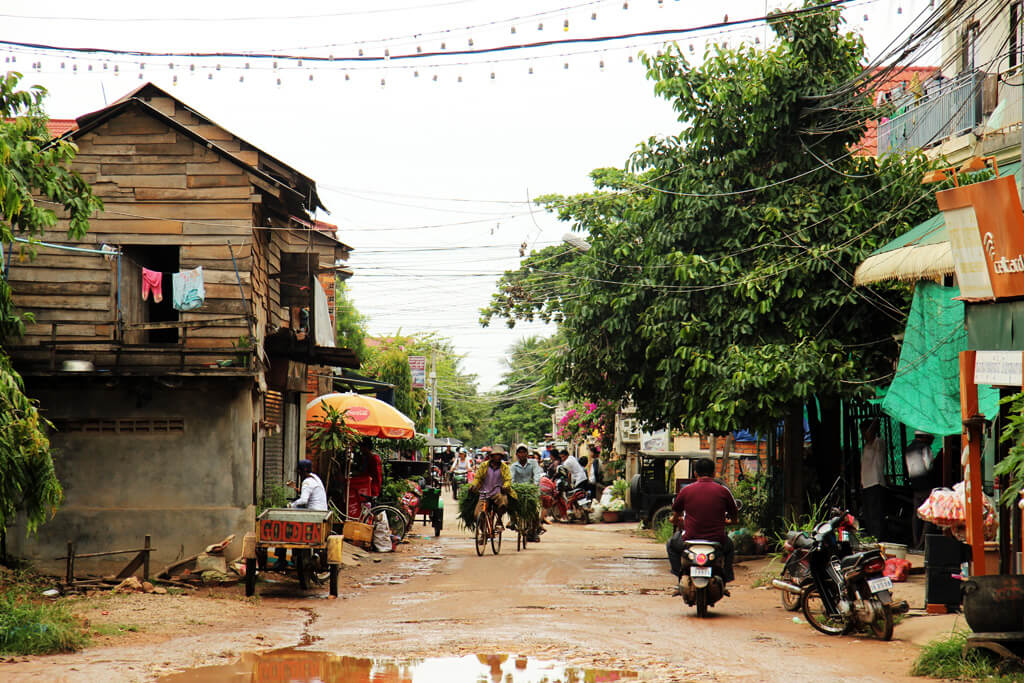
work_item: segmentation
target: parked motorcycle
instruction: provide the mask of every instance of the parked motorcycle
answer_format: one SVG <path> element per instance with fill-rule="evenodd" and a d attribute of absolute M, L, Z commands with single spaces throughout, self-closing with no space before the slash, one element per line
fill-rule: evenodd
<path fill-rule="evenodd" d="M 804 547 L 797 548 L 794 544 L 795 539 L 806 532 L 793 530 L 788 533 L 783 546 L 786 557 L 779 579 L 784 582 L 803 587 L 805 580 L 810 576 L 809 555 L 808 550 Z M 858 527 L 857 521 L 850 513 L 842 514 L 842 519 L 837 529 L 838 543 L 838 550 L 841 557 L 852 554 L 856 538 L 855 534 Z M 800 592 L 795 592 L 788 590 L 780 590 L 783 607 L 788 611 L 800 611 L 802 604 L 802 587 Z"/>
<path fill-rule="evenodd" d="M 580 488 L 572 488 L 569 474 L 565 468 L 559 467 L 554 478 L 542 477 L 540 484 L 542 508 L 546 514 L 560 520 L 579 521 L 589 524 L 591 511 L 592 501 L 586 491 Z"/>
<path fill-rule="evenodd" d="M 724 566 L 724 556 L 720 543 L 696 539 L 684 542 L 682 561 L 683 574 L 680 580 L 680 593 L 688 606 L 696 606 L 698 618 L 705 618 L 709 608 L 721 599 L 725 593 Z"/>
<path fill-rule="evenodd" d="M 845 554 L 844 544 L 849 545 L 850 540 L 841 541 L 840 530 L 853 517 L 845 512 L 819 525 L 812 534 L 798 533 L 787 539 L 795 550 L 805 551 L 809 572 L 801 585 L 779 579 L 772 580 L 773 587 L 802 596 L 803 614 L 812 627 L 827 635 L 844 635 L 861 626 L 866 627 L 877 637 L 883 640 L 891 640 L 893 632 L 892 580 L 883 575 L 885 563 L 880 551 L 874 550 Z"/>

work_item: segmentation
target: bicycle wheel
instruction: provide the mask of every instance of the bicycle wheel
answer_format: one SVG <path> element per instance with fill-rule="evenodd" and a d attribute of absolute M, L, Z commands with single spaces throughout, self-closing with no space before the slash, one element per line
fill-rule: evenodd
<path fill-rule="evenodd" d="M 478 556 L 482 556 L 486 547 L 488 539 L 489 531 L 488 517 L 486 511 L 482 511 L 477 517 L 476 524 L 475 543 Z"/>
<path fill-rule="evenodd" d="M 392 535 L 397 536 L 400 540 L 404 539 L 410 525 L 409 521 L 404 512 L 396 507 L 384 504 L 375 506 L 371 510 L 371 516 L 375 519 L 380 512 L 384 511 L 387 517 Z"/>
<path fill-rule="evenodd" d="M 492 525 L 492 531 L 490 540 L 491 542 L 492 553 L 495 555 L 499 554 L 501 546 L 501 537 L 502 535 L 500 531 L 494 530 L 494 527 Z"/>
<path fill-rule="evenodd" d="M 819 591 L 816 587 L 809 587 L 804 591 L 802 608 L 805 617 L 812 627 L 824 634 L 836 636 L 843 635 L 847 630 L 846 620 L 841 616 L 830 617 L 827 613 L 825 604 Z"/>

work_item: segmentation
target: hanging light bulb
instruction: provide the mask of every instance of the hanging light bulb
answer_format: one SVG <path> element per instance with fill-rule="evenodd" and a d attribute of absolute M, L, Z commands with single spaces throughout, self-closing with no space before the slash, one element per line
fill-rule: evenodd
<path fill-rule="evenodd" d="M 563 23 L 563 31 L 567 32 L 569 29 L 569 20 L 565 19 Z"/>

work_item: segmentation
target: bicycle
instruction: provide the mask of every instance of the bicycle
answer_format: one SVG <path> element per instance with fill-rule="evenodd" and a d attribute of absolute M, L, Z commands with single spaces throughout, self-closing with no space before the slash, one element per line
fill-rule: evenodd
<path fill-rule="evenodd" d="M 392 535 L 396 536 L 400 540 L 404 539 L 411 525 L 411 521 L 403 510 L 396 506 L 385 503 L 376 505 L 374 498 L 362 496 L 362 513 L 357 521 L 372 527 L 380 512 L 385 512 Z M 342 514 L 332 500 L 329 506 L 335 514 L 335 520 L 353 519 Z"/>
<path fill-rule="evenodd" d="M 500 552 L 501 542 L 501 531 L 495 531 L 496 521 L 492 505 L 490 500 L 483 500 L 483 508 L 477 516 L 476 525 L 475 543 L 478 556 L 482 556 L 489 540 L 491 545 L 492 552 L 495 556 Z"/>

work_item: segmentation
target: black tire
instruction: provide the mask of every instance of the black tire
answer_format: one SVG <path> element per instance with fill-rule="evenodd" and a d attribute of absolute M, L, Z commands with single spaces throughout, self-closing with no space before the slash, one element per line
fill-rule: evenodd
<path fill-rule="evenodd" d="M 302 550 L 295 551 L 295 565 L 299 583 L 301 589 L 308 590 L 310 586 L 308 573 L 311 569 L 311 559 L 307 555 L 308 551 Z"/>
<path fill-rule="evenodd" d="M 411 525 L 408 518 L 403 511 L 393 505 L 381 505 L 371 507 L 371 515 L 375 519 L 380 512 L 384 511 L 387 517 L 392 535 L 397 536 L 400 540 L 404 539 Z"/>
<path fill-rule="evenodd" d="M 490 541 L 491 545 L 492 552 L 495 556 L 500 553 L 502 537 L 501 531 L 492 530 Z"/>
<path fill-rule="evenodd" d="M 824 604 L 819 591 L 816 587 L 810 586 L 805 589 L 802 602 L 802 609 L 805 618 L 812 627 L 824 634 L 834 636 L 840 636 L 847 632 L 848 626 L 845 619 L 830 618 L 826 613 Z"/>
<path fill-rule="evenodd" d="M 257 559 L 253 558 L 245 559 L 245 593 L 246 597 L 252 597 L 255 593 L 255 587 L 257 567 Z"/>
<path fill-rule="evenodd" d="M 671 506 L 662 506 L 653 513 L 650 519 L 650 528 L 656 530 L 662 521 L 670 518 L 673 512 Z"/>
<path fill-rule="evenodd" d="M 698 618 L 706 618 L 708 613 L 707 594 L 707 588 L 698 588 L 696 591 L 695 601 L 697 614 Z"/>
<path fill-rule="evenodd" d="M 329 595 L 333 597 L 338 597 L 338 586 L 340 570 L 340 566 L 336 564 L 331 564 L 329 570 L 330 574 L 329 583 Z"/>
<path fill-rule="evenodd" d="M 435 533 L 435 537 L 439 537 L 443 528 L 443 509 L 439 509 L 434 511 L 433 516 L 433 526 Z"/>
<path fill-rule="evenodd" d="M 878 605 L 881 609 L 881 614 L 874 619 L 869 625 L 869 629 L 876 638 L 885 641 L 889 641 L 893 638 L 894 620 L 890 605 Z M 877 600 L 873 598 L 872 602 L 877 604 Z"/>
<path fill-rule="evenodd" d="M 488 521 L 486 512 L 482 512 L 477 516 L 476 525 L 475 543 L 478 556 L 483 556 L 488 540 Z"/>

